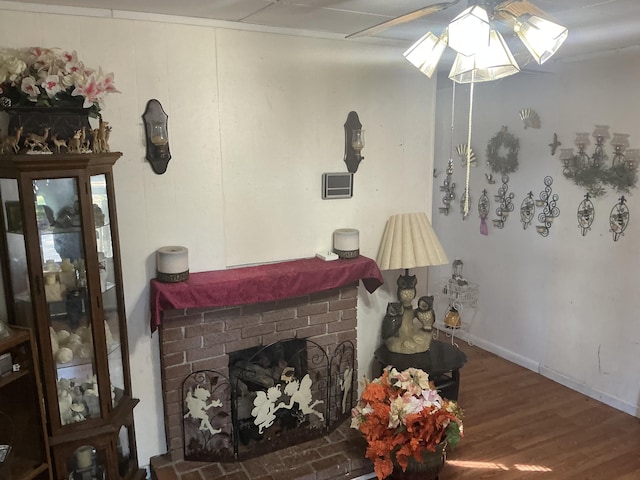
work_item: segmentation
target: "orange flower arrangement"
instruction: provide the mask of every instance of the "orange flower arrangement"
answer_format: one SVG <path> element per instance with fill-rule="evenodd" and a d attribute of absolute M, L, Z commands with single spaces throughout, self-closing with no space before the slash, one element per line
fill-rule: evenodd
<path fill-rule="evenodd" d="M 462 411 L 455 401 L 446 400 L 440 396 L 426 373 L 420 369 L 410 368 L 401 372 L 392 367 L 387 367 L 379 378 L 366 383 L 358 403 L 352 411 L 351 427 L 360 430 L 367 442 L 366 457 L 373 461 L 376 475 L 379 480 L 384 479 L 392 473 L 395 461 L 405 472 L 411 456 L 420 462 L 424 451 L 435 452 L 437 447 L 444 442 L 453 448 L 457 445 L 463 434 Z"/>

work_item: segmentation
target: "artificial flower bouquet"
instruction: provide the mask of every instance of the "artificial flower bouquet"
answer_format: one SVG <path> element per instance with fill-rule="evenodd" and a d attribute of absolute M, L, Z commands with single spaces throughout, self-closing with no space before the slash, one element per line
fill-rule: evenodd
<path fill-rule="evenodd" d="M 13 108 L 34 106 L 41 107 L 54 107 L 59 106 L 84 108 L 91 117 L 98 118 L 104 97 L 109 93 L 119 92 L 114 86 L 112 73 L 104 74 L 101 68 L 96 71 L 87 67 L 79 60 L 75 51 L 69 52 L 54 48 L 33 47 L 18 49 L 0 49 L 0 112 Z"/>
<path fill-rule="evenodd" d="M 381 480 L 392 474 L 395 462 L 405 471 L 411 457 L 420 462 L 425 451 L 434 452 L 444 442 L 453 449 L 463 435 L 462 411 L 455 401 L 446 400 L 441 397 L 430 380 L 427 373 L 419 369 L 412 368 L 399 372 L 393 367 L 387 367 L 380 377 L 366 383 L 357 405 L 352 411 L 351 427 L 359 430 L 367 441 L 366 457 L 373 461 L 377 478 Z"/>

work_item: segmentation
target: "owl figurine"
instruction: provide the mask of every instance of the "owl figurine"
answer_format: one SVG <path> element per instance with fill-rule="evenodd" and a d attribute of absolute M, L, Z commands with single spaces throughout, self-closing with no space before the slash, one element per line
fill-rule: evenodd
<path fill-rule="evenodd" d="M 423 296 L 418 299 L 418 305 L 414 312 L 415 317 L 419 320 L 422 325 L 422 330 L 427 331 L 431 331 L 432 327 L 435 322 L 435 312 L 433 308 L 434 296 Z"/>
<path fill-rule="evenodd" d="M 398 287 L 397 292 L 397 297 L 400 302 L 405 306 L 411 306 L 411 304 L 416 295 L 417 276 L 413 275 L 407 275 L 401 275 L 398 277 L 397 284 Z"/>
<path fill-rule="evenodd" d="M 402 304 L 398 302 L 389 302 L 387 306 L 387 312 L 382 322 L 381 333 L 382 339 L 385 340 L 393 336 L 397 336 L 402 322 L 402 317 L 404 312 L 404 308 Z"/>

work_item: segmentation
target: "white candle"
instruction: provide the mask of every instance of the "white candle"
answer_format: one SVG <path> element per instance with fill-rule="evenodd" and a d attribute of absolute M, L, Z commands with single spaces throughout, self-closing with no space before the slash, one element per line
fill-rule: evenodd
<path fill-rule="evenodd" d="M 93 462 L 93 448 L 88 446 L 84 446 L 76 450 L 76 459 L 77 469 L 82 470 L 80 469 L 85 469 L 92 466 Z"/>
<path fill-rule="evenodd" d="M 161 273 L 170 274 L 176 274 L 186 272 L 189 270 L 188 256 L 188 248 L 181 246 L 166 246 L 158 249 L 156 253 L 157 271 Z"/>
<path fill-rule="evenodd" d="M 359 250 L 359 231 L 356 229 L 346 228 L 335 230 L 333 236 L 333 251 L 343 258 L 352 258 L 357 257 Z"/>

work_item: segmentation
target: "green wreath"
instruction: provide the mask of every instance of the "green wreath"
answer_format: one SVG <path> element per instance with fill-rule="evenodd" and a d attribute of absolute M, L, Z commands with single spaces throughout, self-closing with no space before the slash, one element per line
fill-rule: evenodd
<path fill-rule="evenodd" d="M 493 173 L 498 172 L 502 174 L 508 174 L 516 171 L 518 167 L 518 161 L 519 141 L 517 137 L 507 131 L 507 127 L 503 126 L 499 132 L 489 141 L 487 148 L 487 162 Z"/>

